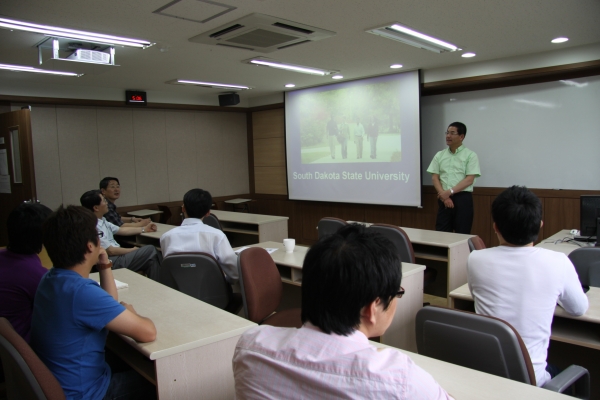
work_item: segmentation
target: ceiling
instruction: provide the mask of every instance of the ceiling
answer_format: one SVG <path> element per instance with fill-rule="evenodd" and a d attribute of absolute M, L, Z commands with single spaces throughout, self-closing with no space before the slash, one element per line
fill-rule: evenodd
<path fill-rule="evenodd" d="M 417 69 L 431 69 L 550 51 L 600 42 L 600 0 L 454 0 L 213 0 L 209 1 L 181 0 L 173 10 L 192 19 L 200 19 L 224 8 L 213 3 L 219 3 L 235 9 L 202 23 L 152 13 L 173 0 L 3 0 L 0 4 L 0 16 L 32 22 L 149 40 L 157 44 L 145 50 L 118 47 L 115 54 L 118 67 L 46 60 L 41 68 L 86 73 L 80 78 L 61 77 L 0 71 L 0 81 L 66 87 L 79 87 L 92 94 L 109 90 L 139 89 L 148 91 L 151 103 L 153 93 L 167 93 L 173 98 L 198 99 L 198 104 L 205 104 L 224 90 L 167 84 L 174 79 L 200 80 L 251 86 L 252 90 L 239 93 L 243 100 L 283 92 L 285 83 L 293 83 L 300 88 L 332 83 L 331 77 L 320 77 L 250 65 L 240 62 L 254 56 L 266 56 L 280 61 L 340 71 L 346 80 Z M 332 37 L 266 54 L 191 42 L 190 38 L 252 13 L 261 13 L 335 32 Z M 438 54 L 364 32 L 392 22 L 397 22 L 459 46 L 464 51 Z M 0 29 L 0 63 L 37 66 L 37 44 L 43 39 L 43 35 Z M 553 45 L 549 40 L 560 36 L 570 37 L 569 42 Z M 476 58 L 461 58 L 462 52 L 476 52 Z M 394 63 L 404 64 L 403 70 L 392 70 L 388 67 Z"/>

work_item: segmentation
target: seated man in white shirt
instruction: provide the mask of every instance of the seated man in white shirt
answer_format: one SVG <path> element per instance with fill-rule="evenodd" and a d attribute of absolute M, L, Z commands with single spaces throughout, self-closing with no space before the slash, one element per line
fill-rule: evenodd
<path fill-rule="evenodd" d="M 588 307 L 588 299 L 583 291 L 574 267 L 565 254 L 533 246 L 542 225 L 542 206 L 538 197 L 524 187 L 512 186 L 500 194 L 492 204 L 493 226 L 501 246 L 472 252 L 468 261 L 468 283 L 475 302 L 475 309 L 477 313 L 502 319 L 512 325 L 520 334 L 528 350 L 535 372 L 537 386 L 542 386 L 560 371 L 546 363 L 553 316 L 557 301 L 569 314 L 580 315 L 585 313 Z"/>
<path fill-rule="evenodd" d="M 161 260 L 154 246 L 149 246 L 127 248 L 123 248 L 114 238 L 114 234 L 126 236 L 131 236 L 146 232 L 155 232 L 157 229 L 156 225 L 151 223 L 142 227 L 120 227 L 108 222 L 104 216 L 108 211 L 108 203 L 99 190 L 90 190 L 82 195 L 80 199 L 81 205 L 93 212 L 98 219 L 97 228 L 100 239 L 100 244 L 106 251 L 113 264 L 113 269 L 126 268 L 136 272 L 141 271 L 149 278 L 158 281 Z"/>
<path fill-rule="evenodd" d="M 220 230 L 204 224 L 202 219 L 209 214 L 212 203 L 212 197 L 210 193 L 201 189 L 191 189 L 184 196 L 182 210 L 185 218 L 180 227 L 174 228 L 162 235 L 160 242 L 162 251 L 164 257 L 174 254 L 182 254 L 203 252 L 212 255 L 218 262 L 225 275 L 227 281 L 232 285 L 238 281 L 237 257 L 224 233 Z"/>
<path fill-rule="evenodd" d="M 340 229 L 337 233 L 320 239 L 308 252 L 303 265 L 302 294 L 302 329 L 282 328 L 264 325 L 247 330 L 238 341 L 233 359 L 236 397 L 242 399 L 446 399 L 451 398 L 428 373 L 419 367 L 404 353 L 390 348 L 379 350 L 368 342 L 368 338 L 382 335 L 390 325 L 395 314 L 397 298 L 402 296 L 401 279 L 401 263 L 391 242 L 361 225 L 350 225 Z"/>

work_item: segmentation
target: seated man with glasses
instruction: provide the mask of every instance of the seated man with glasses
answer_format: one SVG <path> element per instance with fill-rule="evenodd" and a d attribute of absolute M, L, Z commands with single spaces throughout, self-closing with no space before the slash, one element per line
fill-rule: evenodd
<path fill-rule="evenodd" d="M 466 136 L 467 130 L 466 126 L 460 122 L 454 122 L 448 126 L 445 136 L 448 149 L 437 152 L 426 171 L 432 175 L 432 181 L 437 193 L 439 207 L 436 222 L 435 230 L 440 231 L 470 234 L 474 215 L 472 192 L 475 179 L 481 176 L 478 158 L 475 152 L 462 145 Z"/>
<path fill-rule="evenodd" d="M 262 325 L 246 331 L 237 344 L 233 360 L 236 395 L 238 399 L 285 399 L 308 398 L 331 399 L 345 398 L 450 399 L 448 395 L 430 375 L 419 367 L 405 354 L 395 349 L 378 349 L 369 343 L 368 338 L 382 335 L 391 324 L 397 307 L 397 296 L 401 296 L 401 263 L 391 241 L 361 225 L 351 224 L 340 229 L 337 233 L 320 239 L 307 253 L 303 264 L 302 295 L 302 320 L 304 324 L 300 329 L 284 328 Z"/>
<path fill-rule="evenodd" d="M 90 190 L 82 195 L 80 199 L 81 205 L 93 212 L 98 219 L 97 225 L 97 229 L 100 240 L 101 247 L 105 249 L 109 257 L 113 264 L 113 269 L 126 268 L 136 272 L 141 271 L 149 278 L 158 281 L 160 265 L 161 260 L 154 246 L 149 245 L 141 247 L 125 248 L 121 247 L 118 242 L 114 239 L 114 234 L 126 236 L 131 236 L 146 232 L 155 232 L 157 229 L 156 225 L 151 223 L 142 227 L 119 227 L 107 221 L 104 216 L 108 211 L 108 203 L 99 190 Z"/>
<path fill-rule="evenodd" d="M 475 301 L 475 309 L 477 313 L 502 319 L 512 325 L 521 336 L 529 353 L 535 373 L 537 386 L 542 386 L 559 372 L 558 368 L 546 364 L 547 353 L 551 332 L 551 327 L 557 302 L 570 314 L 579 316 L 585 313 L 588 307 L 588 299 L 584 293 L 574 266 L 565 254 L 534 246 L 542 224 L 542 204 L 538 197 L 525 187 L 512 186 L 500 194 L 492 204 L 493 227 L 499 240 L 500 246 L 472 252 L 469 257 L 467 268 L 469 288 Z"/>

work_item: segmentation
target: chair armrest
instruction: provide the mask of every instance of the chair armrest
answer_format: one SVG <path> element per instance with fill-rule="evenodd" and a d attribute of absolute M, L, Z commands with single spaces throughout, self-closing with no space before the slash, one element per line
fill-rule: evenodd
<path fill-rule="evenodd" d="M 561 393 L 563 392 L 570 386 L 577 382 L 577 397 L 581 399 L 589 399 L 590 395 L 590 376 L 588 370 L 580 366 L 575 365 L 571 365 L 551 380 L 544 384 L 542 388 Z"/>

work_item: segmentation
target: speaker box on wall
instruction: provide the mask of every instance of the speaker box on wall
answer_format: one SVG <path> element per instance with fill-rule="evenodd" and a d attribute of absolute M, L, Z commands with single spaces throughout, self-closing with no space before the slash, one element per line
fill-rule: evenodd
<path fill-rule="evenodd" d="M 223 94 L 218 96 L 219 98 L 219 105 L 221 106 L 225 106 L 236 105 L 240 103 L 240 99 L 238 94 L 236 93 L 231 93 L 227 94 Z"/>

